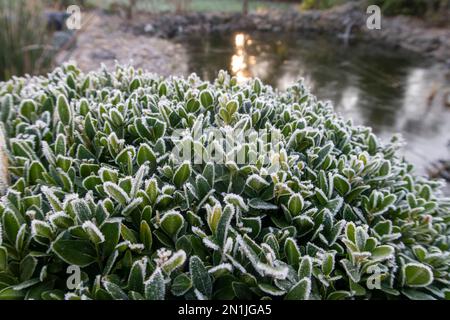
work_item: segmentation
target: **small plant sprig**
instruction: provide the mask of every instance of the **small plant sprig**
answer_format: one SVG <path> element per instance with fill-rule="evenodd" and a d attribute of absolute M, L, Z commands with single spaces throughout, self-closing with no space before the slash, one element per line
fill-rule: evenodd
<path fill-rule="evenodd" d="M 336 115 L 331 106 L 319 101 L 299 82 L 283 92 L 278 92 L 254 79 L 240 85 L 223 70 L 213 83 L 204 82 L 194 74 L 186 78 L 164 78 L 128 67 L 118 66 L 111 72 L 104 70 L 84 74 L 73 65 L 66 64 L 44 77 L 17 78 L 0 84 L 0 116 L 9 154 L 9 171 L 12 183 L 0 202 L 0 299 L 295 299 L 443 299 L 449 296 L 450 252 L 449 248 L 450 200 L 441 195 L 440 184 L 415 175 L 412 167 L 397 154 L 399 142 L 395 139 L 385 145 L 366 127 L 355 126 Z M 226 139 L 213 139 L 197 132 L 213 128 L 229 133 L 229 129 L 265 129 L 272 140 L 279 133 L 278 150 L 267 155 L 256 148 L 263 143 L 259 136 L 241 147 L 245 159 L 254 158 L 255 162 L 239 163 L 229 159 L 230 154 L 220 153 L 226 161 L 177 161 L 170 152 L 190 140 L 199 151 L 213 143 L 221 145 Z M 68 266 L 80 269 L 80 279 L 74 288 L 67 286 Z M 178 140 L 170 139 L 177 129 L 186 133 Z"/>

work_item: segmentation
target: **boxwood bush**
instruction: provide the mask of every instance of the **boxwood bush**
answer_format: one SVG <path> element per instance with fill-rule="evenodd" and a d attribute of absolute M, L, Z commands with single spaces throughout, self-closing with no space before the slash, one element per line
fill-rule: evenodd
<path fill-rule="evenodd" d="M 0 203 L 0 299 L 443 299 L 449 296 L 450 265 L 449 246 L 450 200 L 443 197 L 440 184 L 414 174 L 413 167 L 399 155 L 400 139 L 382 143 L 367 127 L 356 126 L 336 115 L 330 104 L 319 101 L 299 82 L 281 93 L 253 78 L 242 85 L 222 70 L 213 83 L 204 82 L 194 74 L 185 79 L 176 77 L 164 78 L 120 65 L 111 73 L 106 70 L 85 74 L 68 63 L 45 77 L 16 78 L 0 84 L 1 118 L 9 164 L 10 184 Z M 192 142 L 193 158 L 214 145 L 214 158 L 206 161 L 178 160 L 172 150 Z M 229 153 L 225 147 L 233 132 L 246 129 L 266 133 L 262 136 L 253 134 Z M 235 162 L 231 154 L 237 150 L 242 153 L 247 162 Z M 211 137 L 207 132 L 212 129 L 225 133 L 223 138 Z M 273 148 L 265 154 L 260 147 L 270 143 Z M 174 132 L 184 132 L 180 139 L 173 139 Z"/>

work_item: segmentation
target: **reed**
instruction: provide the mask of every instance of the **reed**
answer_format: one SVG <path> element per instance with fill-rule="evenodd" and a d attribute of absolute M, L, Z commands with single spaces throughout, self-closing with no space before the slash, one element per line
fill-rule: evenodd
<path fill-rule="evenodd" d="M 6 80 L 10 78 L 14 75 L 35 74 L 39 74 L 46 70 L 51 65 L 52 49 L 50 45 L 50 38 L 46 28 L 46 21 L 43 9 L 43 3 L 39 0 L 0 0 L 0 80 Z"/>

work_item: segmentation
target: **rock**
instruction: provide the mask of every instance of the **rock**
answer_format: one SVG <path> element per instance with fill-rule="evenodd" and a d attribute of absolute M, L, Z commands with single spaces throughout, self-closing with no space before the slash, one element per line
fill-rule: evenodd
<path fill-rule="evenodd" d="M 153 25 L 151 24 L 147 24 L 146 26 L 145 24 L 144 31 L 146 33 L 154 33 L 155 29 Z"/>
<path fill-rule="evenodd" d="M 66 19 L 70 16 L 69 14 L 65 12 L 53 11 L 48 11 L 50 12 L 45 12 L 45 14 L 47 21 L 47 28 L 51 30 L 60 31 L 64 29 L 65 29 L 65 23 Z"/>
<path fill-rule="evenodd" d="M 103 50 L 99 51 L 95 51 L 91 53 L 91 58 L 97 60 L 114 60 L 117 58 L 115 53 L 111 51 L 107 50 Z"/>
<path fill-rule="evenodd" d="M 73 31 L 57 31 L 53 33 L 52 44 L 53 48 L 57 51 L 64 47 L 68 46 L 69 44 L 70 48 L 73 48 L 76 44 L 76 40 L 75 42 Z"/>

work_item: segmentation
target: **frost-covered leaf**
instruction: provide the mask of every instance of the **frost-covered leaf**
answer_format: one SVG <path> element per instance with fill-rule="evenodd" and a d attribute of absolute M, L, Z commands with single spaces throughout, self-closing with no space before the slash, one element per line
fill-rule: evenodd
<path fill-rule="evenodd" d="M 309 278 L 303 278 L 291 288 L 291 290 L 286 294 L 285 299 L 288 300 L 308 300 L 311 290 L 311 282 Z"/>
<path fill-rule="evenodd" d="M 157 268 L 150 277 L 145 283 L 145 298 L 148 300 L 164 300 L 165 298 L 166 290 L 164 278 L 162 273 L 160 269 L 158 268 Z"/>
<path fill-rule="evenodd" d="M 182 228 L 184 223 L 184 219 L 182 215 L 180 213 L 173 211 L 167 213 L 162 217 L 161 222 L 161 227 L 166 233 L 168 235 L 171 237 L 176 237 L 178 233 L 181 229 Z"/>
<path fill-rule="evenodd" d="M 185 183 L 190 176 L 191 174 L 191 166 L 189 162 L 184 162 L 175 172 L 173 180 L 174 184 L 179 188 Z"/>
<path fill-rule="evenodd" d="M 429 267 L 423 264 L 417 263 L 408 263 L 402 267 L 402 272 L 404 279 L 406 285 L 412 287 L 424 287 L 432 283 L 434 278 L 432 271 Z"/>
<path fill-rule="evenodd" d="M 190 277 L 184 273 L 182 273 L 179 275 L 173 280 L 171 288 L 171 292 L 176 296 L 181 296 L 185 294 L 186 292 L 192 288 L 192 281 Z"/>
<path fill-rule="evenodd" d="M 52 243 L 51 248 L 52 250 L 60 259 L 69 264 L 76 265 L 81 267 L 85 267 L 95 262 L 97 257 L 96 251 L 92 246 L 90 242 L 86 240 L 82 240 L 66 239 L 64 237 L 60 237 Z"/>
<path fill-rule="evenodd" d="M 192 279 L 193 285 L 197 290 L 207 298 L 211 297 L 212 291 L 212 282 L 210 276 L 207 271 L 201 259 L 197 256 L 191 256 L 189 264 L 189 268 Z"/>

